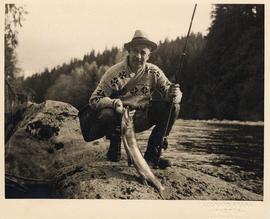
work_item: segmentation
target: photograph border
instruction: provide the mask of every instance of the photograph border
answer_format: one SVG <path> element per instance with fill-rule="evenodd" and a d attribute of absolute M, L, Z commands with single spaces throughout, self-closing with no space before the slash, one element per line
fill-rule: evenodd
<path fill-rule="evenodd" d="M 41 219 L 54 218 L 66 218 L 64 219 L 75 218 L 137 218 L 200 218 L 223 219 L 228 218 L 232 219 L 237 218 L 258 218 L 265 219 L 270 217 L 270 198 L 269 187 L 270 189 L 269 176 L 270 172 L 269 163 L 270 152 L 269 147 L 269 138 L 266 133 L 270 133 L 269 124 L 269 69 L 269 64 L 266 60 L 269 60 L 269 19 L 265 19 L 265 95 L 264 145 L 264 190 L 263 201 L 191 201 L 177 200 L 173 201 L 169 200 L 164 201 L 156 200 L 152 201 L 144 200 L 76 200 L 70 199 L 66 200 L 58 199 L 5 199 L 4 176 L 4 83 L 4 34 L 1 34 L 1 46 L 2 56 L 0 63 L 2 71 L 1 78 L 2 89 L 1 96 L 1 121 L 2 127 L 1 131 L 2 141 L 2 155 L 0 159 L 1 163 L 0 170 L 2 178 L 0 185 L 1 190 L 0 211 L 0 217 L 7 219 L 26 219 L 37 218 Z M 236 3 L 254 3 L 265 4 L 265 18 L 269 18 L 269 3 L 266 1 L 239 1 Z M 5 1 L 0 5 L 1 23 L 1 33 L 4 33 L 4 4 L 11 2 Z M 227 1 L 210 2 L 208 1 L 196 1 L 199 3 L 232 3 Z M 23 2 L 26 4 L 32 1 L 28 0 Z M 21 1 L 11 1 L 14 3 L 21 3 Z"/>

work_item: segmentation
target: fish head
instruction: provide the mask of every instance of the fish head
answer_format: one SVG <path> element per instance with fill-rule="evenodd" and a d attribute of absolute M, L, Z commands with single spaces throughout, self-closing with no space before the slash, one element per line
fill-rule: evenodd
<path fill-rule="evenodd" d="M 136 110 L 130 110 L 129 106 L 128 108 L 127 106 L 124 110 L 124 112 L 122 118 L 122 127 L 128 127 L 133 126 L 133 118 L 135 114 Z"/>

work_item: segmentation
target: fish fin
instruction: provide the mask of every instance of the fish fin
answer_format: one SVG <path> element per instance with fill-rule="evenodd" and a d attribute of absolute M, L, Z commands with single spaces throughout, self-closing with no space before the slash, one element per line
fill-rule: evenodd
<path fill-rule="evenodd" d="M 128 166 L 131 166 L 133 163 L 133 161 L 129 155 L 128 156 Z"/>
<path fill-rule="evenodd" d="M 128 147 L 128 144 L 126 138 L 123 138 L 123 141 L 126 153 L 127 154 L 128 166 L 131 166 L 133 164 L 133 160 L 131 156 L 130 157 L 130 153 L 127 147 Z"/>
<path fill-rule="evenodd" d="M 148 183 L 145 177 L 143 176 L 140 177 L 141 180 L 143 185 L 148 186 Z"/>
<path fill-rule="evenodd" d="M 141 154 L 144 160 L 145 160 L 144 157 L 144 155 L 140 148 L 138 146 L 139 151 Z"/>
<path fill-rule="evenodd" d="M 162 190 L 159 190 L 159 194 L 162 200 L 163 199 L 164 200 L 165 199 L 164 194 Z"/>

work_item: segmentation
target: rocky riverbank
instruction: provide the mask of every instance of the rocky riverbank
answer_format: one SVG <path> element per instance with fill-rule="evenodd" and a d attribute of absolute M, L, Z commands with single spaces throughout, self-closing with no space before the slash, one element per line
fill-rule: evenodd
<path fill-rule="evenodd" d="M 18 125 L 14 133 L 5 146 L 6 198 L 57 198 L 80 199 L 160 199 L 159 195 L 153 187 L 142 184 L 134 167 L 128 167 L 125 152 L 122 148 L 122 158 L 120 162 L 116 163 L 106 161 L 107 140 L 103 139 L 89 143 L 85 142 L 81 135 L 77 115 L 78 111 L 69 104 L 55 101 L 47 101 L 41 104 L 30 104 L 24 114 L 24 119 Z M 166 188 L 164 193 L 165 199 L 174 200 L 263 200 L 262 195 L 240 185 L 233 183 L 217 174 L 209 174 L 211 167 L 206 165 L 204 170 L 188 167 L 191 160 L 187 161 L 187 154 L 183 153 L 176 157 L 169 150 L 165 155 L 171 158 L 174 166 L 165 170 L 152 170 L 156 176 Z M 137 134 L 140 145 L 146 143 L 148 132 Z M 172 135 L 175 139 L 177 135 L 176 129 Z M 223 172 L 224 177 L 227 172 Z"/>

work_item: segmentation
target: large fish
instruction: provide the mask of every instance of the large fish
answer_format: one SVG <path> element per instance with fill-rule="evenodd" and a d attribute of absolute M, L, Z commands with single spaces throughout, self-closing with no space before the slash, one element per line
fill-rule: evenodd
<path fill-rule="evenodd" d="M 148 182 L 154 186 L 158 191 L 162 199 L 163 197 L 164 199 L 163 194 L 164 188 L 160 182 L 155 176 L 151 170 L 151 169 L 143 157 L 141 152 L 138 147 L 134 130 L 133 117 L 135 113 L 135 111 L 130 111 L 127 107 L 124 111 L 122 118 L 121 130 L 123 143 L 127 154 L 128 160 L 128 164 L 129 166 L 134 165 L 142 180 L 143 184 L 148 185 L 147 182 Z"/>

